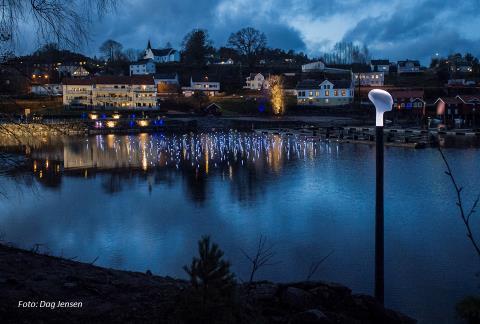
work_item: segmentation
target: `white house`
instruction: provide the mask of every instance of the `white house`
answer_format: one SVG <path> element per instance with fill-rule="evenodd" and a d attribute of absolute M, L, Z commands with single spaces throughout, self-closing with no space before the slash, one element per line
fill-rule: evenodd
<path fill-rule="evenodd" d="M 404 61 L 398 61 L 397 64 L 397 72 L 398 74 L 411 73 L 416 73 L 420 72 L 420 64 L 418 60 L 408 60 L 408 59 Z"/>
<path fill-rule="evenodd" d="M 153 76 L 143 75 L 135 75 L 133 76 L 101 76 L 85 79 L 65 79 L 62 84 L 63 90 L 63 105 L 73 107 L 113 109 L 158 109 L 156 87 L 154 81 Z"/>
<path fill-rule="evenodd" d="M 371 71 L 374 72 L 383 72 L 387 76 L 390 70 L 390 64 L 389 60 L 371 60 L 370 65 Z"/>
<path fill-rule="evenodd" d="M 297 92 L 297 104 L 304 106 L 310 105 L 315 106 L 341 106 L 346 105 L 352 102 L 354 97 L 354 88 L 352 82 L 349 80 L 326 80 L 322 81 L 310 80 L 303 80 L 298 83 L 296 88 Z"/>
<path fill-rule="evenodd" d="M 44 96 L 57 96 L 62 95 L 62 86 L 59 84 L 50 84 L 46 83 L 48 84 L 32 84 L 31 87 L 30 92 L 37 95 Z"/>
<path fill-rule="evenodd" d="M 154 49 L 151 46 L 151 44 L 149 40 L 147 46 L 143 59 L 151 59 L 155 62 L 157 63 L 180 62 L 180 53 L 176 50 L 172 48 Z"/>
<path fill-rule="evenodd" d="M 302 72 L 322 71 L 325 69 L 325 64 L 321 61 L 318 61 L 314 62 L 302 65 Z"/>
<path fill-rule="evenodd" d="M 130 75 L 137 75 L 154 74 L 156 71 L 156 67 L 154 61 L 151 59 L 142 59 L 137 61 L 130 64 Z"/>
<path fill-rule="evenodd" d="M 266 79 L 262 73 L 251 73 L 246 79 L 246 85 L 242 88 L 254 90 L 258 90 L 267 89 L 268 87 L 268 83 Z"/>
<path fill-rule="evenodd" d="M 366 72 L 364 73 L 354 73 L 354 77 L 355 85 L 366 86 L 383 86 L 384 84 L 384 73 L 382 72 Z"/>
<path fill-rule="evenodd" d="M 215 96 L 220 90 L 220 83 L 215 77 L 207 75 L 197 75 L 191 76 L 190 83 L 190 87 L 182 87 L 183 94 L 187 97 L 192 96 L 195 92 L 199 91 L 204 93 L 209 96 Z"/>

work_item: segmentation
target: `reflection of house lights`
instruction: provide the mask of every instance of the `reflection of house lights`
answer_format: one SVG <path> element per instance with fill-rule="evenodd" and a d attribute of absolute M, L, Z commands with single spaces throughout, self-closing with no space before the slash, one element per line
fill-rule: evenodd
<path fill-rule="evenodd" d="M 120 119 L 120 115 L 118 114 L 114 114 L 111 116 L 115 119 Z"/>
<path fill-rule="evenodd" d="M 107 127 L 111 128 L 115 127 L 115 122 L 113 121 L 109 121 L 106 123 Z"/>
<path fill-rule="evenodd" d="M 96 114 L 90 114 L 89 117 L 90 119 L 94 120 L 98 118 L 98 115 Z"/>
<path fill-rule="evenodd" d="M 146 120 L 139 120 L 138 123 L 139 126 L 143 127 L 148 126 L 149 122 Z"/>

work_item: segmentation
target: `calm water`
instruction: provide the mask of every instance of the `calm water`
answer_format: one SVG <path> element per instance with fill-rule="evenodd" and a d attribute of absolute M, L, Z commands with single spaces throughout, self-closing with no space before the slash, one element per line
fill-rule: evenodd
<path fill-rule="evenodd" d="M 2 178 L 2 190 L 8 193 L 9 199 L 0 200 L 0 229 L 5 239 L 27 249 L 39 242 L 50 253 L 89 262 L 98 257 L 96 264 L 115 268 L 142 271 L 149 269 L 160 275 L 185 277 L 182 268 L 196 252 L 196 242 L 203 234 L 210 234 L 223 249 L 238 277 L 247 279 L 249 266 L 240 249 L 253 251 L 259 236 L 264 235 L 273 245 L 279 265 L 262 269 L 257 278 L 278 281 L 305 280 L 311 262 L 333 253 L 321 266 L 315 278 L 343 283 L 358 293 L 372 293 L 374 245 L 374 146 L 325 143 L 314 144 L 295 137 L 233 133 L 200 134 L 110 135 L 65 140 L 55 143 L 47 141 L 32 151 L 33 162 L 27 178 L 20 181 Z M 385 157 L 386 225 L 386 304 L 426 323 L 454 322 L 454 303 L 467 294 L 479 293 L 479 282 L 475 275 L 480 269 L 480 263 L 465 235 L 465 230 L 455 208 L 453 192 L 438 152 L 433 149 L 421 150 L 386 148 Z M 464 191 L 469 203 L 480 189 L 480 149 L 445 149 Z"/>

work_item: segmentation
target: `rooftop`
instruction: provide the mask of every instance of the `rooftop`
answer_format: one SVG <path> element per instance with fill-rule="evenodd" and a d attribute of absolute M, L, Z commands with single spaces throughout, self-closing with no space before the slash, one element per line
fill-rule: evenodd
<path fill-rule="evenodd" d="M 105 84 L 120 84 L 139 85 L 143 85 L 148 84 L 153 85 L 154 81 L 153 76 L 149 75 L 134 75 L 130 76 L 99 76 L 88 78 L 65 79 L 61 82 L 66 85 L 82 85 Z"/>

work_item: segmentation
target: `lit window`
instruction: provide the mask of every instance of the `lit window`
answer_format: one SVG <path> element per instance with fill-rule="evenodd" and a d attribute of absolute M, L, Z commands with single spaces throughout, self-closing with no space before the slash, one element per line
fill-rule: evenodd
<path fill-rule="evenodd" d="M 334 96 L 338 96 L 338 91 L 336 88 L 334 91 Z"/>
<path fill-rule="evenodd" d="M 342 96 L 346 96 L 346 89 L 343 89 L 341 90 Z"/>
<path fill-rule="evenodd" d="M 330 91 L 329 90 L 325 90 L 325 96 L 329 96 Z"/>
<path fill-rule="evenodd" d="M 315 94 L 316 97 L 319 97 L 319 91 L 316 91 Z"/>
<path fill-rule="evenodd" d="M 309 95 L 310 97 L 313 96 L 313 91 L 309 91 Z"/>

